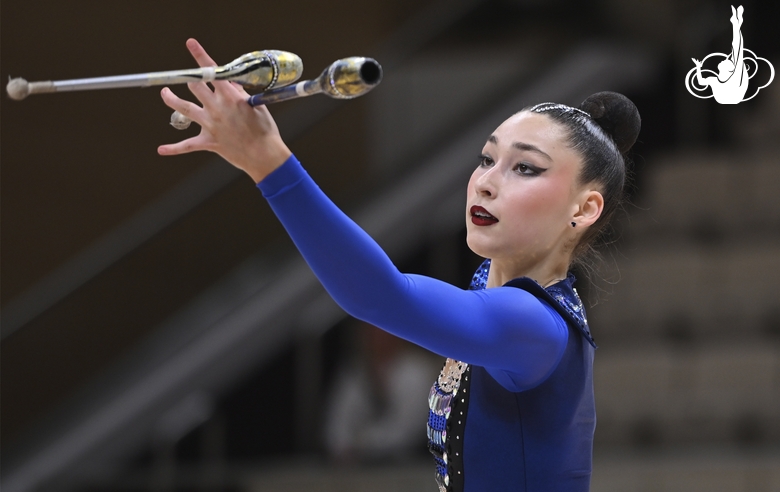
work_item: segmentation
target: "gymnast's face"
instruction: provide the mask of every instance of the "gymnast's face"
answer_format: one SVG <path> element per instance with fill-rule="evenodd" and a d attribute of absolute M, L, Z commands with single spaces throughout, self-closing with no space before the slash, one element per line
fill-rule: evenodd
<path fill-rule="evenodd" d="M 514 264 L 519 273 L 525 275 L 541 262 L 554 261 L 566 248 L 573 249 L 577 232 L 570 224 L 576 217 L 584 188 L 578 182 L 582 158 L 568 146 L 565 129 L 546 115 L 522 111 L 509 118 L 494 131 L 483 148 L 479 164 L 469 180 L 466 212 L 467 242 L 472 251 L 483 257 Z"/>

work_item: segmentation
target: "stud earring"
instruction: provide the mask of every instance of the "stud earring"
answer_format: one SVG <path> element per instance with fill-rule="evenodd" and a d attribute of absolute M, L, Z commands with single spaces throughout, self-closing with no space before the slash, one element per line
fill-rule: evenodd
<path fill-rule="evenodd" d="M 572 227 L 576 227 L 576 223 L 575 222 L 571 222 Z"/>

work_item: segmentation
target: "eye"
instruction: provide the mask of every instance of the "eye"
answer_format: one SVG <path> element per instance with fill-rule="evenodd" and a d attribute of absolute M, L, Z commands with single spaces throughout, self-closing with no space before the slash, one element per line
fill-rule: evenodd
<path fill-rule="evenodd" d="M 513 171 L 519 174 L 527 176 L 537 176 L 543 173 L 547 169 L 542 169 L 527 163 L 517 163 L 513 169 Z"/>
<path fill-rule="evenodd" d="M 494 162 L 492 158 L 484 154 L 479 156 L 479 166 L 482 167 L 488 167 L 493 166 Z"/>

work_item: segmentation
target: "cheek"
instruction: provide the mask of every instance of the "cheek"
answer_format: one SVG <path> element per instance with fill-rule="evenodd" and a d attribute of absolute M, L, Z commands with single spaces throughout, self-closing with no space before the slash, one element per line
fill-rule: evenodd
<path fill-rule="evenodd" d="M 553 209 L 557 208 L 556 203 L 559 198 L 550 186 L 529 187 L 521 192 L 515 193 L 512 199 L 515 210 L 523 210 L 523 215 L 530 216 L 543 216 L 549 214 Z"/>
<path fill-rule="evenodd" d="M 570 188 L 568 184 L 555 181 L 549 181 L 524 189 L 522 193 L 516 193 L 512 198 L 511 208 L 516 211 L 520 219 L 527 225 L 533 224 L 540 228 L 556 228 L 559 222 L 566 221 L 569 214 L 570 196 Z"/>

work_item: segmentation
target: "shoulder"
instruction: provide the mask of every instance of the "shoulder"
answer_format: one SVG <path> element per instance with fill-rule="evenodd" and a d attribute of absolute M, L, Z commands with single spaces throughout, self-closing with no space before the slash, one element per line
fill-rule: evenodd
<path fill-rule="evenodd" d="M 574 286 L 576 279 L 570 272 L 567 278 L 546 288 L 529 278 L 525 277 L 516 278 L 506 283 L 504 287 L 515 287 L 531 294 L 538 299 L 544 301 L 562 317 L 566 324 L 578 330 L 587 341 L 595 348 L 596 344 L 590 332 L 584 307 L 582 302 Z"/>

